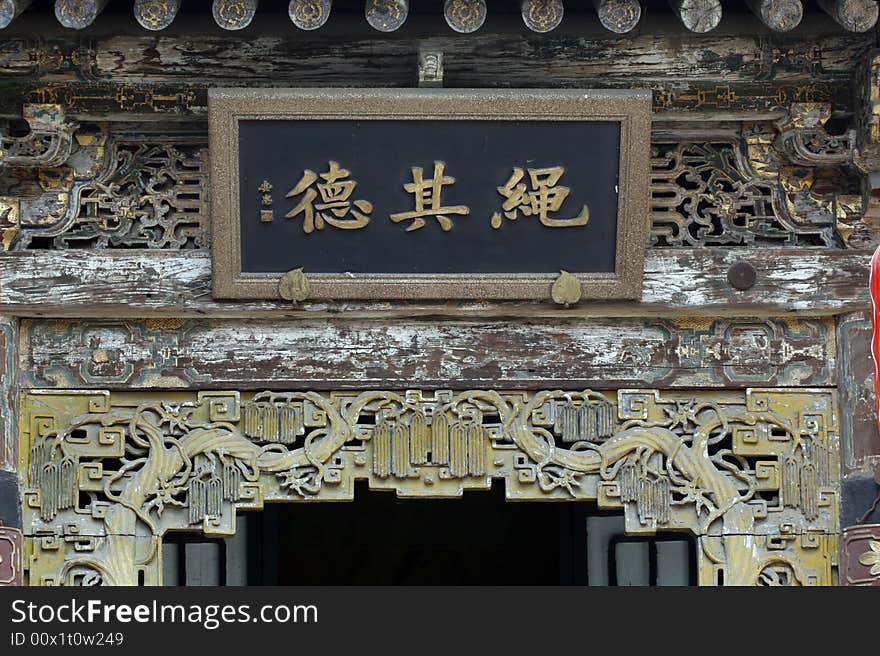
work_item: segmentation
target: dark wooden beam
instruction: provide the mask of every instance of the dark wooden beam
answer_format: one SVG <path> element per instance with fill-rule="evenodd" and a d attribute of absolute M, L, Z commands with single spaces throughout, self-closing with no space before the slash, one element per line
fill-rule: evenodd
<path fill-rule="evenodd" d="M 280 79 L 290 86 L 410 86 L 415 84 L 417 62 L 424 40 L 412 36 L 415 23 L 401 35 L 373 33 L 373 38 L 340 41 L 332 38 L 300 39 L 262 35 L 182 35 L 175 32 L 184 14 L 167 31 L 152 35 L 41 39 L 35 36 L 7 36 L 0 52 L 0 116 L 21 117 L 21 103 L 59 103 L 74 120 L 204 120 L 208 86 L 276 86 Z M 852 111 L 855 96 L 852 87 L 854 73 L 874 43 L 870 35 L 836 35 L 781 44 L 764 36 L 690 35 L 686 57 L 681 54 L 681 37 L 638 35 L 625 39 L 558 36 L 562 27 L 551 36 L 490 32 L 488 24 L 465 39 L 443 26 L 445 36 L 431 37 L 429 46 L 445 54 L 444 85 L 458 88 L 520 85 L 525 87 L 652 88 L 656 115 L 684 114 L 687 118 L 777 120 L 795 103 L 831 102 L 837 112 Z M 331 29 L 333 21 L 314 35 Z"/>
<path fill-rule="evenodd" d="M 299 317 L 336 315 L 385 317 L 398 316 L 618 316 L 683 314 L 705 316 L 765 316 L 796 312 L 808 315 L 828 315 L 868 309 L 867 274 L 871 252 L 840 249 L 708 248 L 704 249 L 649 249 L 646 257 L 642 299 L 637 302 L 584 302 L 565 310 L 548 301 L 544 303 L 432 302 L 264 302 L 222 302 L 211 299 L 211 259 L 208 251 L 33 251 L 0 253 L 0 313 L 24 316 L 142 316 L 146 313 L 169 316 L 198 316 L 206 314 L 245 317 L 276 315 Z M 744 291 L 736 290 L 727 278 L 730 267 L 739 262 L 751 263 L 757 273 L 754 286 Z"/>

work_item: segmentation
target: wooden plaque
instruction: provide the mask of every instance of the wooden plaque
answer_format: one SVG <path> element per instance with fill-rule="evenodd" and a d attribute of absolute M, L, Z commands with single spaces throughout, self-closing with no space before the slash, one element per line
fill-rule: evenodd
<path fill-rule="evenodd" d="M 648 227 L 649 166 L 651 93 L 644 91 L 428 90 L 214 89 L 209 94 L 213 276 L 213 297 L 225 299 L 551 299 L 561 302 L 639 297 Z"/>

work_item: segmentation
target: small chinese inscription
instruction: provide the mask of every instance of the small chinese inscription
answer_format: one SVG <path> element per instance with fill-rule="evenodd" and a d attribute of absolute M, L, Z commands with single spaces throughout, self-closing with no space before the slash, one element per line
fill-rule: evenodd
<path fill-rule="evenodd" d="M 258 190 L 261 195 L 261 202 L 262 208 L 260 212 L 260 218 L 261 222 L 267 223 L 274 220 L 274 213 L 272 209 L 268 209 L 271 207 L 273 201 L 270 193 L 273 188 L 272 184 L 265 180 L 259 185 Z"/>

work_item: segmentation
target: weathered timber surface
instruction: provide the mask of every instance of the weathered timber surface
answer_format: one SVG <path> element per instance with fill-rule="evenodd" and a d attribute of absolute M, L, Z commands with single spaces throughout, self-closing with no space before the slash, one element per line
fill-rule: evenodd
<path fill-rule="evenodd" d="M 375 35 L 347 38 L 292 33 L 286 36 L 264 35 L 147 34 L 72 38 L 19 35 L 7 37 L 0 52 L 0 72 L 5 80 L 14 78 L 127 83 L 172 82 L 194 83 L 194 76 L 213 86 L 231 83 L 291 83 L 329 86 L 370 85 L 397 80 L 402 84 L 413 81 L 421 37 L 396 38 Z M 432 37 L 430 45 L 444 52 L 444 81 L 493 81 L 501 85 L 520 80 L 620 81 L 686 79 L 728 84 L 762 79 L 832 81 L 853 75 L 852 67 L 875 45 L 872 37 L 828 33 L 820 39 L 761 34 L 721 35 L 641 35 L 629 38 L 594 38 L 570 35 L 550 36 L 482 31 L 464 38 L 454 35 Z"/>
<path fill-rule="evenodd" d="M 880 438 L 875 411 L 874 364 L 871 348 L 872 329 L 869 312 L 849 314 L 839 317 L 837 326 L 839 403 L 841 418 L 842 463 L 845 470 L 851 472 L 858 470 L 873 471 L 873 461 L 880 461 Z"/>
<path fill-rule="evenodd" d="M 607 319 L 443 321 L 403 319 L 393 322 L 374 320 L 313 320 L 297 322 L 273 320 L 24 320 L 20 369 L 25 387 L 91 388 L 222 387 L 245 388 L 400 388 L 414 385 L 465 388 L 491 385 L 511 388 L 572 387 L 609 388 L 649 386 L 668 387 L 822 386 L 833 385 L 835 356 L 833 319 L 749 318 L 721 319 L 695 318 L 691 319 Z"/>
<path fill-rule="evenodd" d="M 0 316 L 0 470 L 14 468 L 16 460 L 17 446 L 17 437 L 15 428 L 16 388 L 18 319 Z"/>
<path fill-rule="evenodd" d="M 591 38 L 574 34 L 550 35 L 481 32 L 464 38 L 457 35 L 400 38 L 320 36 L 320 32 L 308 38 L 274 35 L 155 34 L 69 38 L 11 34 L 0 47 L 0 114 L 18 115 L 21 102 L 59 102 L 73 116 L 102 118 L 123 112 L 130 120 L 173 114 L 181 118 L 204 116 L 208 86 L 396 87 L 414 85 L 419 51 L 427 45 L 444 53 L 444 84 L 449 87 L 650 87 L 655 93 L 656 113 L 740 112 L 780 113 L 792 102 L 832 102 L 839 111 L 853 105 L 851 83 L 856 69 L 874 43 L 868 35 L 826 34 L 817 39 L 761 35 L 689 35 L 685 43 L 680 35 L 644 35 L 623 39 Z"/>
<path fill-rule="evenodd" d="M 249 302 L 222 302 L 211 299 L 211 260 L 207 251 L 33 251 L 0 253 L 0 313 L 30 316 L 142 316 L 147 313 L 169 316 L 196 316 L 206 314 L 246 317 L 268 314 L 308 317 L 332 315 L 388 317 L 397 316 L 609 316 L 673 314 L 747 316 L 788 314 L 828 315 L 868 309 L 867 278 L 870 252 L 849 250 L 742 248 L 736 249 L 707 248 L 686 250 L 648 249 L 641 302 L 585 303 L 564 310 L 549 302 L 537 303 L 439 302 L 307 302 L 297 305 L 281 301 Z M 750 289 L 738 292 L 727 280 L 728 267 L 743 260 L 756 268 L 756 284 Z"/>

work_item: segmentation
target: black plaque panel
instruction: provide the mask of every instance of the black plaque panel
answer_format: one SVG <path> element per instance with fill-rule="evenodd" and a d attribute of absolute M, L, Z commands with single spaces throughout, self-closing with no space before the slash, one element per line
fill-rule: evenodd
<path fill-rule="evenodd" d="M 561 270 L 602 273 L 615 271 L 621 124 L 613 121 L 350 120 L 240 120 L 239 125 L 239 184 L 241 264 L 242 273 L 282 273 L 299 266 L 309 273 L 551 273 Z M 348 231 L 328 225 L 307 235 L 303 230 L 303 214 L 285 219 L 304 196 L 284 197 L 300 180 L 305 170 L 326 174 L 332 159 L 358 184 L 348 200 L 367 200 L 373 205 L 368 226 Z M 590 210 L 589 222 L 583 226 L 547 227 L 536 217 L 519 212 L 517 220 L 504 219 L 498 230 L 489 225 L 493 213 L 500 212 L 505 198 L 497 189 L 508 182 L 516 166 L 525 170 L 525 193 L 534 191 L 527 170 L 562 166 L 565 172 L 556 184 L 571 189 L 560 209 L 549 213 L 550 218 L 565 219 L 577 216 L 585 204 Z M 425 217 L 425 226 L 407 233 L 411 221 L 392 222 L 390 215 L 415 210 L 415 196 L 402 186 L 413 181 L 412 166 L 422 167 L 426 181 L 434 176 L 434 161 L 445 163 L 444 175 L 456 181 L 441 188 L 442 206 L 468 206 L 468 215 L 446 214 L 454 226 L 445 232 L 434 217 Z M 271 182 L 271 205 L 265 205 L 260 187 L 263 180 Z M 261 210 L 272 210 L 272 221 L 261 221 Z"/>

